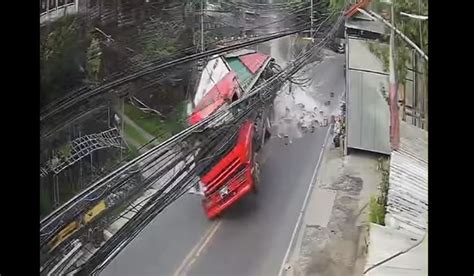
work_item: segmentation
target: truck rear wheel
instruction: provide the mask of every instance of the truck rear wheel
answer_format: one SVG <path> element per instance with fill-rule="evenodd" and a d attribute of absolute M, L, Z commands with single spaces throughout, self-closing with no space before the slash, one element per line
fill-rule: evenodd
<path fill-rule="evenodd" d="M 267 129 L 265 129 L 265 135 L 264 136 L 265 142 L 269 140 L 271 136 L 271 134 L 269 130 Z"/>
<path fill-rule="evenodd" d="M 253 193 L 256 194 L 258 193 L 258 188 L 260 184 L 260 166 L 258 162 L 254 161 L 253 167 L 253 171 L 252 175 L 253 179 Z"/>

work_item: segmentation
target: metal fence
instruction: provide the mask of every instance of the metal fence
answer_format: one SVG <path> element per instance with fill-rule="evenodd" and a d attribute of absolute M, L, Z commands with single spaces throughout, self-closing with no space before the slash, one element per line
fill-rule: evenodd
<path fill-rule="evenodd" d="M 78 0 L 40 0 L 40 25 L 48 21 L 54 20 L 60 17 L 71 14 L 77 13 L 78 9 Z"/>
<path fill-rule="evenodd" d="M 56 11 L 60 9 L 63 9 L 67 7 L 75 4 L 76 0 L 40 0 L 40 15 L 44 15 L 49 12 Z"/>

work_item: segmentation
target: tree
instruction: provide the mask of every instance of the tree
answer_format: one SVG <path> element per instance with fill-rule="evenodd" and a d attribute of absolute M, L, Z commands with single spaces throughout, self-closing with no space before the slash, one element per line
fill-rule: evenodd
<path fill-rule="evenodd" d="M 69 16 L 59 20 L 50 27 L 52 31 L 46 33 L 42 33 L 43 37 L 40 43 L 40 65 L 41 77 L 40 82 L 41 86 L 40 95 L 40 105 L 42 106 L 47 103 L 80 84 L 84 76 L 84 71 L 80 68 L 84 58 L 84 54 L 81 48 L 82 34 L 80 30 L 80 25 L 77 18 L 73 16 Z"/>
<path fill-rule="evenodd" d="M 427 21 L 418 20 L 402 16 L 400 12 L 415 14 L 427 14 L 428 4 L 428 0 L 420 0 L 416 1 L 410 0 L 392 0 L 393 2 L 395 15 L 395 27 L 408 37 L 412 41 L 418 45 L 427 55 L 428 53 L 428 28 Z M 402 38 L 396 35 L 396 52 L 397 72 L 401 83 L 405 83 L 407 71 L 406 65 L 411 63 L 411 49 Z"/>

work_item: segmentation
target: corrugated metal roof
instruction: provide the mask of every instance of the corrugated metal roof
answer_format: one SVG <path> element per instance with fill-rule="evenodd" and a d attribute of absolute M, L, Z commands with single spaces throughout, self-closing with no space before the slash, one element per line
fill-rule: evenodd
<path fill-rule="evenodd" d="M 409 125 L 405 122 L 401 122 L 400 127 L 401 133 L 400 138 L 400 147 L 398 151 L 393 151 L 391 155 L 389 181 L 389 187 L 387 205 L 387 213 L 385 221 L 386 225 L 396 229 L 402 229 L 418 236 L 423 235 L 426 230 L 427 226 L 428 196 L 428 173 L 427 150 L 427 135 L 426 131 Z"/>
<path fill-rule="evenodd" d="M 427 132 L 423 130 L 410 125 L 402 121 L 400 125 L 400 149 L 391 153 L 388 199 L 387 204 L 387 213 L 385 219 L 386 227 L 375 224 L 370 224 L 370 240 L 365 270 L 394 255 L 413 246 L 411 250 L 388 261 L 369 271 L 366 275 L 375 276 L 408 275 L 427 275 L 427 237 L 427 233 L 428 187 Z M 422 243 L 418 244 L 423 239 Z"/>
<path fill-rule="evenodd" d="M 239 56 L 251 54 L 256 52 L 255 50 L 247 49 L 239 49 L 224 55 L 225 58 L 239 57 Z"/>
<path fill-rule="evenodd" d="M 358 30 L 380 34 L 384 34 L 386 33 L 386 29 L 385 25 L 381 22 L 377 21 L 359 20 L 357 20 L 351 19 L 347 21 L 345 25 L 347 29 L 348 28 Z"/>
<path fill-rule="evenodd" d="M 405 155 L 415 159 L 423 163 L 428 163 L 428 147 L 427 140 L 428 136 L 427 132 L 405 122 L 401 122 L 400 127 L 401 132 L 399 152 Z"/>
<path fill-rule="evenodd" d="M 256 74 L 257 72 L 262 66 L 269 57 L 266 55 L 259 53 L 255 53 L 251 54 L 245 55 L 239 57 L 240 60 L 247 68 L 252 74 Z"/>

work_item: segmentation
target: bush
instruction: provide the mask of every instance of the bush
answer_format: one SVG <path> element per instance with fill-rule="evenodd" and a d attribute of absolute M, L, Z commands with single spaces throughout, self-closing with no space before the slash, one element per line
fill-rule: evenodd
<path fill-rule="evenodd" d="M 385 158 L 379 160 L 378 168 L 382 173 L 382 180 L 379 186 L 380 192 L 378 196 L 372 196 L 369 203 L 370 212 L 369 213 L 369 218 L 371 222 L 384 226 L 385 224 L 384 222 L 386 210 L 386 206 L 389 187 L 389 167 L 388 162 Z"/>
<path fill-rule="evenodd" d="M 370 200 L 369 206 L 370 210 L 369 214 L 370 222 L 378 224 L 384 226 L 385 212 L 385 206 L 382 204 L 380 204 L 378 199 L 374 196 L 372 196 Z"/>

